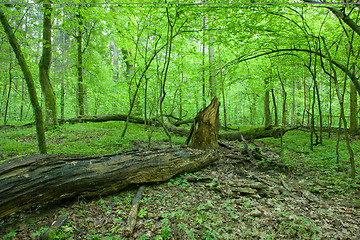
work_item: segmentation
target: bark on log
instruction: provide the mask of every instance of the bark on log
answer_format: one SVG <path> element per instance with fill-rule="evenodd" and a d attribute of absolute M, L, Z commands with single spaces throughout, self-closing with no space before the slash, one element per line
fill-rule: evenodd
<path fill-rule="evenodd" d="M 64 120 L 59 120 L 60 125 L 61 124 L 66 123 L 77 123 L 94 122 L 98 122 L 117 121 L 126 121 L 127 119 L 127 114 L 113 114 L 109 115 L 100 115 L 82 116 L 78 117 Z M 138 117 L 130 117 L 129 122 L 141 124 L 144 124 L 145 122 L 146 121 L 142 118 Z"/>
<path fill-rule="evenodd" d="M 280 138 L 282 133 L 284 135 L 287 131 L 294 130 L 295 128 L 284 129 L 283 133 L 280 127 L 272 128 L 267 128 L 261 127 L 259 128 L 255 128 L 238 132 L 233 133 L 221 134 L 219 135 L 219 139 L 222 139 L 232 141 L 239 140 L 237 141 L 242 141 L 242 135 L 245 140 L 257 139 L 269 137 Z"/>
<path fill-rule="evenodd" d="M 79 156 L 39 154 L 13 159 L 0 164 L 0 218 L 25 208 L 39 203 L 75 197 L 79 196 L 90 197 L 109 194 L 116 192 L 132 184 L 138 184 L 142 183 L 164 181 L 169 179 L 175 175 L 185 172 L 190 172 L 198 170 L 210 163 L 216 160 L 220 157 L 220 153 L 214 150 L 200 151 L 202 150 L 180 149 L 170 149 L 158 151 L 147 151 L 143 152 L 137 151 L 128 152 L 115 155 L 99 156 Z"/>

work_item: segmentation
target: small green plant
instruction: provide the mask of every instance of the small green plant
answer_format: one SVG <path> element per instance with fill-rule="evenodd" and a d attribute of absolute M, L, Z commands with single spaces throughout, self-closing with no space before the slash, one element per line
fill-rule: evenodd
<path fill-rule="evenodd" d="M 286 219 L 280 222 L 278 229 L 279 232 L 284 233 L 287 235 L 295 237 L 302 238 L 306 237 L 307 238 L 312 237 L 319 233 L 320 231 L 318 227 L 308 219 L 304 217 L 296 217 L 292 219 Z"/>
<path fill-rule="evenodd" d="M 9 233 L 6 234 L 3 239 L 6 240 L 16 239 L 15 238 L 17 234 L 16 231 L 11 228 L 9 232 Z"/>
<path fill-rule="evenodd" d="M 155 237 L 154 239 L 158 240 L 162 240 L 171 239 L 173 236 L 171 232 L 170 223 L 169 219 L 166 218 L 161 221 L 162 225 L 161 232 L 161 234 L 156 236 Z"/>
<path fill-rule="evenodd" d="M 141 209 L 140 210 L 138 213 L 138 217 L 140 218 L 144 218 L 147 214 L 148 212 L 147 211 L 148 207 L 145 207 Z"/>
<path fill-rule="evenodd" d="M 33 233 L 32 234 L 33 237 L 38 237 L 44 232 L 48 230 L 48 227 L 42 227 L 44 226 L 40 227 L 40 229 Z"/>

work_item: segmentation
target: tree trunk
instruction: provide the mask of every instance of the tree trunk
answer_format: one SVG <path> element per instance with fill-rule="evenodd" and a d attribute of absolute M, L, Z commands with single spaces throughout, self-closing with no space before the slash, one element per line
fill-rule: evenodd
<path fill-rule="evenodd" d="M 219 108 L 220 104 L 217 98 L 215 96 L 208 107 L 207 107 L 196 116 L 194 127 L 194 134 L 190 131 L 190 135 L 194 135 L 189 138 L 192 138 L 190 147 L 197 149 L 214 149 L 218 148 L 219 126 Z M 195 130 L 195 124 L 198 123 L 198 129 Z"/>
<path fill-rule="evenodd" d="M 296 115 L 295 110 L 296 106 L 295 108 L 296 103 L 295 102 L 295 80 L 294 78 L 292 85 L 292 98 L 291 113 L 291 125 L 296 125 Z"/>
<path fill-rule="evenodd" d="M 331 56 L 326 45 L 326 43 L 324 39 L 322 39 L 323 44 L 327 55 L 330 67 L 333 73 L 333 76 L 330 76 L 333 78 L 337 95 L 339 101 L 341 118 L 339 120 L 340 124 L 342 119 L 344 123 L 344 134 L 346 142 L 347 149 L 349 154 L 350 162 L 351 167 L 350 174 L 352 178 L 355 178 L 356 170 L 355 162 L 354 157 L 354 153 L 351 146 L 347 128 L 347 124 L 344 112 L 344 106 L 343 101 L 344 97 L 344 93 L 341 95 L 338 82 L 337 77 L 336 71 L 333 65 L 331 60 Z M 337 154 L 339 158 L 338 150 L 338 146 L 337 148 Z M 345 90 L 345 86 L 346 82 L 345 80 L 344 86 L 344 90 Z"/>
<path fill-rule="evenodd" d="M 353 83 L 350 83 L 350 123 L 349 132 L 352 134 L 356 133 L 358 130 L 358 115 L 357 96 L 357 92 Z"/>
<path fill-rule="evenodd" d="M 23 119 L 23 114 L 25 99 L 25 91 L 24 80 L 22 77 L 21 88 L 21 101 L 20 112 L 20 116 L 19 120 L 22 121 Z"/>
<path fill-rule="evenodd" d="M 78 100 L 79 116 L 83 116 L 85 114 L 84 103 L 84 96 L 83 75 L 83 53 L 82 49 L 83 29 L 82 30 L 83 24 L 82 17 L 80 12 L 81 8 L 79 6 L 79 13 L 77 14 L 78 22 L 78 35 L 76 36 L 77 44 L 77 64 L 78 84 Z"/>
<path fill-rule="evenodd" d="M 205 41 L 205 37 L 206 19 L 205 14 L 204 12 L 203 23 L 203 35 L 202 52 L 202 101 L 203 109 L 205 109 L 206 105 L 206 92 L 205 75 L 205 48 L 206 46 Z M 206 2 L 205 0 L 204 2 Z"/>
<path fill-rule="evenodd" d="M 55 93 L 51 84 L 50 77 L 51 55 L 52 47 L 51 34 L 51 30 L 52 26 L 51 21 L 52 8 L 50 4 L 44 4 L 43 29 L 42 55 L 39 64 L 39 80 L 41 85 L 42 93 L 44 94 L 45 102 L 45 128 L 52 127 L 56 127 L 59 125 L 57 119 L 57 109 Z"/>
<path fill-rule="evenodd" d="M 278 126 L 278 116 L 277 107 L 275 95 L 274 90 L 272 87 L 271 91 L 273 103 L 274 111 L 274 126 Z"/>
<path fill-rule="evenodd" d="M 178 174 L 185 172 L 190 172 L 198 170 L 221 157 L 219 152 L 213 150 L 203 151 L 189 149 L 185 150 L 176 149 L 172 150 L 149 151 L 145 152 L 135 151 L 113 155 L 88 157 L 84 156 L 42 155 L 32 155 L 27 157 L 23 157 L 4 162 L 0 166 L 0 218 L 25 208 L 39 203 L 57 200 L 73 198 L 78 196 L 91 197 L 109 194 L 116 192 L 132 184 L 139 184 L 143 183 L 165 181 Z"/>
<path fill-rule="evenodd" d="M 222 62 L 220 56 L 220 47 L 218 43 L 218 52 L 219 58 L 220 76 L 221 86 L 222 96 L 222 100 L 223 110 L 224 126 L 226 131 L 227 129 L 227 121 L 226 106 L 225 95 L 225 91 L 224 82 L 225 80 L 223 76 L 222 66 Z"/>
<path fill-rule="evenodd" d="M 30 99 L 34 113 L 35 117 L 37 136 L 38 144 L 40 153 L 45 153 L 47 152 L 44 127 L 43 116 L 41 108 L 38 100 L 35 86 L 32 75 L 29 69 L 26 61 L 20 47 L 14 34 L 5 16 L 4 12 L 0 8 L 0 20 L 7 35 L 10 43 L 12 47 L 23 73 L 28 88 Z"/>
<path fill-rule="evenodd" d="M 270 110 L 270 104 L 269 87 L 269 80 L 268 78 L 264 80 L 265 87 L 264 104 L 264 116 L 265 120 L 264 125 L 265 128 L 269 127 L 271 125 Z"/>
<path fill-rule="evenodd" d="M 214 44 L 214 39 L 213 34 L 210 30 L 209 32 L 209 69 L 210 73 L 209 80 L 209 84 L 211 96 L 211 98 L 216 97 L 217 93 L 217 87 L 215 69 L 215 65 Z M 210 19 L 213 20 L 214 17 L 212 15 Z"/>
<path fill-rule="evenodd" d="M 4 125 L 7 125 L 7 118 L 9 105 L 11 92 L 12 88 L 12 72 L 11 74 L 12 66 L 12 59 L 10 59 L 9 68 L 9 85 L 8 92 L 5 104 L 4 121 Z"/>

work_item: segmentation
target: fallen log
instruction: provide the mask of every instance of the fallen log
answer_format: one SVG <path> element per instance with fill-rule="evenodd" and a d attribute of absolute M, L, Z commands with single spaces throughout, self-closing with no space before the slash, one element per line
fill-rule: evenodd
<path fill-rule="evenodd" d="M 242 135 L 245 140 L 259 139 L 262 138 L 270 137 L 279 138 L 287 132 L 295 129 L 297 128 L 291 128 L 285 129 L 281 132 L 281 127 L 276 127 L 268 128 L 261 127 L 257 128 L 254 128 L 247 130 L 237 132 L 233 133 L 219 134 L 219 139 L 227 140 L 232 141 L 239 140 L 237 141 L 242 141 Z"/>
<path fill-rule="evenodd" d="M 206 151 L 187 149 L 166 149 L 168 150 L 150 151 L 132 151 L 114 155 L 100 156 L 49 155 L 45 154 L 30 155 L 30 156 L 13 159 L 0 164 L 0 218 L 25 208 L 39 203 L 72 198 L 80 196 L 87 197 L 92 197 L 114 193 L 132 184 L 138 184 L 152 182 L 165 181 L 178 174 L 185 172 L 190 172 L 198 170 L 210 163 L 220 158 L 220 152 L 213 150 L 206 150 Z"/>
<path fill-rule="evenodd" d="M 269 137 L 280 138 L 282 133 L 283 135 L 287 132 L 298 128 L 291 128 L 285 129 L 281 134 L 281 128 L 270 128 L 258 127 L 260 128 L 255 128 L 247 130 L 236 132 L 223 134 L 219 134 L 219 139 L 221 139 L 231 141 L 236 141 L 234 140 L 242 141 L 242 135 L 245 140 L 247 140 L 257 139 Z M 170 131 L 179 136 L 189 136 L 189 132 L 191 132 L 187 129 L 181 128 L 174 127 L 176 126 L 167 125 L 169 130 Z"/>
<path fill-rule="evenodd" d="M 59 120 L 59 124 L 68 123 L 77 123 L 94 122 L 98 122 L 117 121 L 126 121 L 127 119 L 127 114 L 113 114 L 109 115 L 99 115 L 81 116 L 69 119 L 63 120 Z M 138 117 L 130 116 L 129 122 L 134 123 L 140 124 L 144 124 L 145 122 L 146 121 L 142 118 Z"/>
<path fill-rule="evenodd" d="M 142 195 L 145 190 L 145 186 L 141 186 L 138 191 L 136 196 L 135 197 L 132 201 L 132 205 L 131 209 L 129 213 L 129 216 L 127 224 L 124 230 L 124 235 L 128 237 L 132 236 L 136 223 L 138 211 L 140 203 L 141 198 L 142 200 Z"/>

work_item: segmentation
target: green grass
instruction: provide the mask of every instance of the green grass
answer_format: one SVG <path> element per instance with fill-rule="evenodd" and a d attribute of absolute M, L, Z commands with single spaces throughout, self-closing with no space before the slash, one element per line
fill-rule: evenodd
<path fill-rule="evenodd" d="M 102 123 L 65 124 L 56 129 L 50 130 L 46 132 L 46 136 L 48 149 L 48 153 L 53 154 L 70 154 L 93 155 L 98 155 L 111 154 L 131 150 L 136 146 L 135 142 L 148 142 L 148 133 L 145 126 L 138 124 L 129 124 L 128 131 L 123 139 L 121 136 L 124 126 L 124 122 L 105 122 Z M 36 153 L 38 152 L 35 127 L 29 128 L 5 128 L 0 131 L 2 137 L 0 141 L 1 160 L 13 157 Z M 167 137 L 162 129 L 155 129 L 152 135 L 152 142 L 168 142 Z M 173 142 L 179 144 L 183 144 L 186 138 L 173 137 Z"/>

